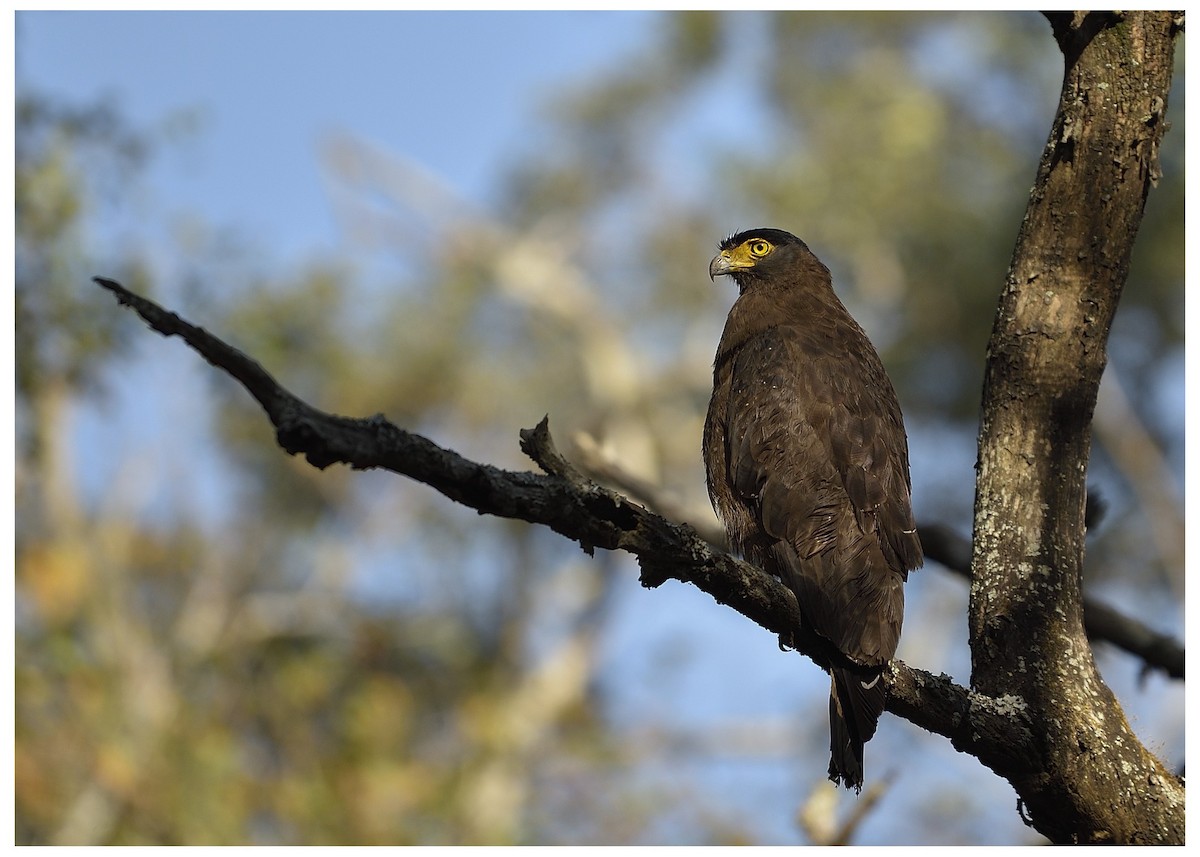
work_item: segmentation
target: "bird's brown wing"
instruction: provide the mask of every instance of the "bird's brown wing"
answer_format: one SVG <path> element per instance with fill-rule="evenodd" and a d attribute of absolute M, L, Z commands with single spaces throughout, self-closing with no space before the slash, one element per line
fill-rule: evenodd
<path fill-rule="evenodd" d="M 748 557 L 782 578 L 795 592 L 803 613 L 814 629 L 857 663 L 876 666 L 891 658 L 897 645 L 903 611 L 902 585 L 908 569 L 920 563 L 920 552 L 910 511 L 905 438 L 894 396 L 873 350 L 863 359 L 856 342 L 837 337 L 818 338 L 797 327 L 784 325 L 769 329 L 747 340 L 733 357 L 724 404 L 713 402 L 724 425 L 725 476 L 731 494 L 747 513 L 741 547 Z M 863 336 L 855 327 L 847 336 Z"/>

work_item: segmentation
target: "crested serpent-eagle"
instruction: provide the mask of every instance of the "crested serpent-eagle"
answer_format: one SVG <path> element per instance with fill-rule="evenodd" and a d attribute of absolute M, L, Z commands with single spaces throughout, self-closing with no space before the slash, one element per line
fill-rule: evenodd
<path fill-rule="evenodd" d="M 729 313 L 714 361 L 714 388 L 705 423 L 703 444 L 709 494 L 735 550 L 781 580 L 795 593 L 813 659 L 831 673 L 829 779 L 860 790 L 863 779 L 863 744 L 873 736 L 886 699 L 881 673 L 896 651 L 903 615 L 903 583 L 924 560 L 911 509 L 907 440 L 897 399 L 876 350 L 834 293 L 829 271 L 800 239 L 782 230 L 762 228 L 741 232 L 723 241 L 709 268 L 710 277 L 732 276 L 741 292 Z"/>

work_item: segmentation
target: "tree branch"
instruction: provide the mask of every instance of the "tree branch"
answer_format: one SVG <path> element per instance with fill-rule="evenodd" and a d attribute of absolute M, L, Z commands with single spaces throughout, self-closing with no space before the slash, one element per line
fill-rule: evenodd
<path fill-rule="evenodd" d="M 1085 630 L 1089 639 L 1110 643 L 1142 659 L 1146 670 L 1158 669 L 1175 679 L 1184 679 L 1185 646 L 1172 636 L 1157 632 L 1138 619 L 1128 616 L 1100 601 L 1084 596 L 1083 602 Z M 633 475 L 618 462 L 605 455 L 593 437 L 581 432 L 572 439 L 574 456 L 587 475 L 624 492 L 635 500 L 673 521 L 691 520 L 693 516 L 657 485 Z M 971 542 L 947 526 L 936 523 L 919 523 L 918 528 L 925 556 L 960 577 L 970 580 Z M 717 550 L 726 551 L 728 544 L 724 530 L 712 517 L 690 523 L 698 534 Z M 1092 515 L 1099 516 L 1102 506 L 1095 493 L 1089 493 L 1087 520 L 1090 528 Z"/>
<path fill-rule="evenodd" d="M 1184 679 L 1185 657 L 1185 645 L 1170 635 L 1156 631 L 1137 618 L 1129 616 L 1102 602 L 1085 595 L 1082 600 L 1084 629 L 1089 640 L 1106 642 L 1118 647 L 1142 659 L 1146 670 L 1157 669 L 1176 679 Z M 919 531 L 925 555 L 966 580 L 971 580 L 970 560 L 972 547 L 970 541 L 946 526 L 938 524 L 920 524 Z"/>
<path fill-rule="evenodd" d="M 815 635 L 803 630 L 793 593 L 760 569 L 710 546 L 692 527 L 666 520 L 623 496 L 589 481 L 557 451 L 546 420 L 521 432 L 521 449 L 546 472 L 514 472 L 471 461 L 417 434 L 398 428 L 380 415 L 364 419 L 336 416 L 316 409 L 281 386 L 259 363 L 215 336 L 109 279 L 96 277 L 95 282 L 139 314 L 151 328 L 166 336 L 179 336 L 210 363 L 233 377 L 257 400 L 276 429 L 277 443 L 290 454 L 301 454 L 319 470 L 340 462 L 358 470 L 381 468 L 426 483 L 449 498 L 484 513 L 543 525 L 578 543 L 589 554 L 598 548 L 628 551 L 638 560 L 643 585 L 652 589 L 671 579 L 691 584 L 778 636 L 782 642 L 825 666 L 836 654 Z M 1035 766 L 1039 747 L 1019 699 L 990 699 L 957 685 L 946 675 L 933 675 L 895 660 L 885 678 L 890 683 L 888 710 L 929 731 L 947 737 L 958 750 L 972 754 L 1001 775 Z"/>

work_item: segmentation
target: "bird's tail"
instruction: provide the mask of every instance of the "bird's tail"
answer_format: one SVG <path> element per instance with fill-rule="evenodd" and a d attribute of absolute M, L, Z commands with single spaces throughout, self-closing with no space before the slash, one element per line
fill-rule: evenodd
<path fill-rule="evenodd" d="M 874 734 L 886 700 L 886 695 L 880 669 L 857 669 L 835 666 L 831 669 L 832 681 L 830 701 L 831 753 L 829 779 L 861 792 L 863 780 L 863 746 Z"/>

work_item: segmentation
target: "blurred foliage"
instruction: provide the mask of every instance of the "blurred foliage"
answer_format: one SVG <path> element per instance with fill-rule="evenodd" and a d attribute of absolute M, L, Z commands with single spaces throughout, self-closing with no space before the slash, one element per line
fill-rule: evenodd
<path fill-rule="evenodd" d="M 235 385 L 206 373 L 198 391 L 182 380 L 174 395 L 202 396 L 216 435 L 214 462 L 200 449 L 162 480 L 217 474 L 222 511 L 213 527 L 189 521 L 186 507 L 154 517 L 126 486 L 139 465 L 119 458 L 103 503 L 89 500 L 80 486 L 89 463 L 70 429 L 106 380 L 132 370 L 120 326 L 134 324 L 87 284 L 100 225 L 158 143 L 124 124 L 113 105 L 66 105 L 21 92 L 17 112 L 17 391 L 21 449 L 17 469 L 16 821 L 19 843 L 734 843 L 770 841 L 701 778 L 678 774 L 738 745 L 648 713 L 634 731 L 609 716 L 614 676 L 603 652 L 630 564 L 622 557 L 589 558 L 553 534 L 461 510 L 425 488 L 377 474 L 316 470 L 275 450 L 269 425 Z M 631 473 L 665 486 L 695 520 L 710 516 L 697 452 L 713 351 L 732 293 L 703 274 L 720 237 L 744 226 L 775 224 L 800 234 L 833 270 L 837 289 L 883 351 L 908 416 L 919 518 L 969 522 L 975 423 L 986 335 L 1058 92 L 1061 58 L 1036 14 L 677 13 L 659 15 L 653 42 L 597 79 L 563 86 L 499 191 L 494 217 L 456 198 L 417 166 L 347 135 L 322 152 L 355 253 L 267 277 L 247 262 L 242 289 L 229 288 L 239 266 L 216 240 L 198 243 L 192 317 L 258 359 L 288 387 L 325 410 L 363 416 L 378 412 L 472 458 L 522 468 L 516 432 L 548 413 L 561 444 L 582 431 Z M 1160 185 L 1152 194 L 1113 343 L 1112 369 L 1124 395 L 1097 433 L 1095 472 L 1115 508 L 1088 560 L 1125 587 L 1129 612 L 1164 616 L 1182 588 L 1182 525 L 1171 512 L 1183 450 L 1179 361 L 1183 343 L 1183 52 L 1181 48 Z M 920 666 L 966 676 L 964 597 L 927 595 L 932 569 L 914 579 L 904 644 Z M 960 784 L 935 781 L 940 799 L 902 779 L 907 795 L 893 794 L 928 843 L 986 841 L 983 806 L 964 806 Z M 824 731 L 788 726 L 795 739 L 765 751 L 821 779 Z M 891 743 L 882 729 L 871 750 L 880 759 L 922 752 L 954 754 L 942 741 Z M 142 292 L 155 278 L 136 254 L 116 276 Z M 795 721 L 823 722 L 823 695 Z M 834 813 L 837 803 L 814 791 L 811 807 Z M 894 826 L 864 837 L 897 840 Z"/>
<path fill-rule="evenodd" d="M 95 310 L 103 301 L 78 286 L 87 275 L 82 262 L 85 224 L 97 215 L 100 199 L 138 168 L 147 155 L 145 143 L 121 122 L 111 105 L 101 104 L 78 108 L 19 93 L 16 104 L 15 243 L 15 349 L 21 356 L 16 375 L 19 404 L 26 403 L 33 389 L 60 382 L 86 391 L 94 383 L 104 360 L 121 351 L 116 320 Z M 136 262 L 120 274 L 143 289 L 147 282 Z"/>

